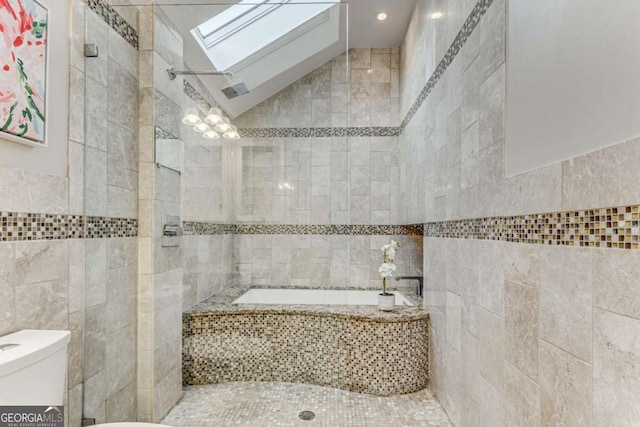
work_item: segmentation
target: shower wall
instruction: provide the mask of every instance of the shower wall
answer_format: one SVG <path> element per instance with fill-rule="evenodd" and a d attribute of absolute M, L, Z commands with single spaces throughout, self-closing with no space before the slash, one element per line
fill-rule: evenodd
<path fill-rule="evenodd" d="M 184 147 L 184 163 L 182 180 L 183 220 L 189 224 L 215 224 L 216 233 L 208 234 L 199 234 L 194 232 L 195 226 L 187 227 L 187 232 L 182 239 L 183 250 L 182 263 L 184 271 L 183 282 L 183 307 L 186 308 L 198 303 L 220 291 L 233 282 L 233 246 L 234 238 L 221 224 L 229 224 L 233 217 L 233 186 L 232 165 L 230 159 L 230 147 L 235 142 L 223 139 L 213 140 L 205 140 L 201 134 L 194 132 L 190 126 L 181 125 L 180 130 L 181 140 Z M 194 107 L 204 111 L 218 106 L 206 87 L 194 76 L 184 76 L 184 107 Z"/>
<path fill-rule="evenodd" d="M 399 49 L 350 49 L 348 67 L 345 54 L 340 55 L 236 119 L 237 126 L 245 130 L 236 152 L 236 219 L 241 222 L 259 222 L 293 224 L 391 224 L 397 221 L 398 188 L 397 139 L 396 132 L 399 89 Z M 333 128 L 334 133 L 345 130 L 341 136 L 316 137 L 312 132 L 318 128 Z M 357 134 L 345 135 L 347 126 L 358 128 Z"/>
<path fill-rule="evenodd" d="M 72 331 L 68 362 L 67 392 L 65 396 L 65 426 L 79 426 L 84 413 L 103 422 L 135 419 L 136 279 L 137 251 L 136 247 L 137 153 L 137 54 L 134 41 L 123 36 L 124 32 L 137 26 L 136 19 L 113 18 L 113 26 L 108 26 L 98 8 L 90 8 L 80 0 L 49 2 L 51 59 L 48 65 L 52 82 L 67 89 L 65 75 L 69 75 L 69 97 L 59 96 L 57 89 L 48 93 L 51 110 L 64 111 L 63 104 L 69 103 L 69 120 L 48 120 L 55 132 L 47 132 L 48 147 L 28 147 L 0 140 L 0 206 L 3 228 L 0 248 L 0 334 L 26 329 L 67 329 Z M 85 25 L 92 26 L 87 39 L 100 45 L 100 57 L 86 63 L 84 55 Z M 62 160 L 56 154 L 64 152 Z"/>
<path fill-rule="evenodd" d="M 402 50 L 402 112 L 406 126 L 400 139 L 401 222 L 425 222 L 424 268 L 426 288 L 425 305 L 430 311 L 432 331 L 431 386 L 455 425 L 509 426 L 525 425 L 627 425 L 640 417 L 639 395 L 640 323 L 635 277 L 640 262 L 637 219 L 640 199 L 637 191 L 640 139 L 624 142 L 602 150 L 511 177 L 505 176 L 505 160 L 510 142 L 505 137 L 505 76 L 506 0 L 456 2 L 443 8 L 441 1 L 420 0 L 416 8 Z M 441 12 L 442 20 L 433 20 L 434 12 Z"/>
<path fill-rule="evenodd" d="M 137 380 L 137 421 L 158 422 L 181 397 L 181 329 L 183 265 L 181 238 L 163 236 L 163 225 L 179 221 L 182 213 L 181 189 L 181 175 L 176 171 L 156 164 L 155 151 L 156 125 L 176 136 L 180 134 L 179 124 L 183 105 L 182 78 L 170 81 L 166 70 L 171 64 L 182 64 L 182 38 L 168 25 L 169 21 L 157 6 L 144 6 L 139 9 L 140 37 L 139 55 L 140 65 L 140 138 L 139 173 L 140 196 L 138 202 L 138 209 L 140 221 L 139 238 L 138 286 L 140 298 L 138 306 L 138 348 L 137 361 L 139 373 Z"/>
<path fill-rule="evenodd" d="M 399 97 L 399 49 L 351 49 L 348 56 L 341 55 L 312 72 L 236 119 L 244 137 L 235 146 L 235 219 L 241 224 L 283 224 L 274 235 L 255 234 L 250 231 L 235 236 L 234 264 L 238 282 L 243 285 L 317 287 L 380 286 L 380 278 L 377 269 L 381 261 L 380 247 L 394 237 L 403 246 L 397 260 L 400 274 L 412 275 L 421 271 L 421 236 L 386 235 L 379 226 L 398 224 L 399 183 L 397 121 Z M 337 224 L 362 225 L 362 230 L 333 236 L 325 226 Z M 301 233 L 302 225 L 320 225 L 311 235 Z"/>
<path fill-rule="evenodd" d="M 86 101 L 85 130 L 85 213 L 92 216 L 114 218 L 137 218 L 138 124 L 138 61 L 136 47 L 129 43 L 96 12 L 86 8 L 86 42 L 98 44 L 101 54 L 96 58 L 87 58 L 84 62 Z M 130 420 L 136 413 L 135 397 L 137 314 L 137 237 L 90 238 L 85 244 L 86 270 L 85 278 L 84 405 L 83 415 L 88 418 L 95 418 L 97 422 Z M 74 33 L 74 37 L 82 37 L 83 29 L 80 25 Z M 137 25 L 136 19 L 128 25 Z"/>

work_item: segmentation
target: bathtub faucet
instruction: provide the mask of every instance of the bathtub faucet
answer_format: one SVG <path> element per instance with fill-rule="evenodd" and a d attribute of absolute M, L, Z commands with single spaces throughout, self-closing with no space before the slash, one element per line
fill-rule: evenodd
<path fill-rule="evenodd" d="M 421 276 L 396 276 L 395 279 L 396 281 L 405 280 L 416 280 L 418 281 L 418 285 L 416 291 L 418 292 L 416 292 L 421 298 L 423 295 L 423 277 Z"/>

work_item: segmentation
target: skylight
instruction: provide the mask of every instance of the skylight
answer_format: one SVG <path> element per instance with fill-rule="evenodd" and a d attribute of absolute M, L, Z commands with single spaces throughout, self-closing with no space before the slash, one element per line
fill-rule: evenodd
<path fill-rule="evenodd" d="M 283 43 L 325 21 L 328 10 L 335 5 L 337 1 L 319 0 L 244 0 L 236 5 L 232 6 L 193 29 L 192 33 L 217 70 L 228 70 L 242 68 L 242 63 L 266 48 Z"/>

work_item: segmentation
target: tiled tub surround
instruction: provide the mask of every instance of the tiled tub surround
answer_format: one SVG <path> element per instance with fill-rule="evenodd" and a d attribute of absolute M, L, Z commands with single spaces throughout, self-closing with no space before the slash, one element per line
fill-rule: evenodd
<path fill-rule="evenodd" d="M 183 313 L 183 380 L 185 385 L 212 384 L 233 381 L 278 381 L 304 383 L 326 386 L 362 393 L 381 395 L 405 394 L 424 389 L 428 383 L 428 313 L 420 307 L 402 307 L 390 312 L 382 312 L 371 306 L 287 305 L 230 304 L 247 289 L 231 288 Z"/>
<path fill-rule="evenodd" d="M 298 225 L 294 224 L 224 224 L 184 221 L 185 237 L 230 236 L 234 239 L 232 246 L 235 281 L 243 286 L 258 285 L 267 287 L 285 285 L 289 286 L 326 288 L 347 286 L 356 287 L 377 286 L 380 282 L 378 268 L 382 258 L 380 248 L 392 239 L 400 243 L 400 253 L 396 260 L 398 275 L 411 276 L 422 275 L 422 256 L 423 225 L 335 225 L 313 224 Z M 415 282 L 403 280 L 400 284 L 407 288 L 415 289 Z M 204 264 L 210 264 L 209 260 L 203 259 Z"/>

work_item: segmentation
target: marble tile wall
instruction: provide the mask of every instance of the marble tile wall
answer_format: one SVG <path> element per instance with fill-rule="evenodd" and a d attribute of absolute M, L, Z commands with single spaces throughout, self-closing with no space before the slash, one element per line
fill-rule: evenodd
<path fill-rule="evenodd" d="M 71 1 L 70 77 L 70 112 L 66 177 L 50 176 L 18 169 L 1 169 L 0 174 L 0 211 L 45 214 L 51 217 L 79 218 L 79 233 L 56 240 L 45 240 L 44 233 L 33 232 L 34 240 L 26 241 L 21 238 L 0 244 L 0 306 L 0 335 L 23 329 L 69 329 L 72 333 L 68 363 L 65 425 L 78 426 L 83 415 L 94 416 L 100 421 L 130 420 L 135 414 L 135 371 L 136 237 L 97 238 L 89 229 L 102 233 L 99 222 L 114 217 L 123 219 L 118 223 L 134 225 L 137 217 L 135 176 L 137 169 L 137 102 L 126 94 L 137 89 L 137 51 L 79 0 Z M 101 56 L 93 62 L 85 61 L 83 54 L 86 26 L 88 40 L 100 43 Z"/>
<path fill-rule="evenodd" d="M 433 354 L 431 360 L 431 386 L 456 426 L 630 425 L 640 416 L 639 387 L 633 379 L 640 355 L 638 326 L 640 319 L 633 302 L 637 300 L 633 276 L 640 263 L 639 251 L 607 248 L 556 246 L 554 238 L 544 245 L 473 239 L 471 227 L 469 236 L 424 237 L 425 306 L 431 311 Z M 599 151 L 512 177 L 505 177 L 504 158 L 508 154 L 504 131 L 506 7 L 504 0 L 493 0 L 456 56 L 399 137 L 400 164 L 401 222 L 437 223 L 443 221 L 635 205 L 638 199 L 635 184 L 640 178 L 637 168 L 623 167 L 637 160 L 640 140 L 627 141 Z M 473 2 L 458 2 L 444 6 L 441 2 L 420 0 L 402 48 L 401 112 L 408 111 L 473 7 Z M 432 13 L 443 12 L 442 18 L 434 22 Z"/>
<path fill-rule="evenodd" d="M 243 138 L 235 154 L 236 160 L 236 219 L 241 222 L 255 222 L 305 224 L 397 224 L 398 188 L 398 167 L 397 136 L 339 137 L 307 137 Z M 396 49 L 350 49 L 348 71 L 346 54 L 339 56 L 237 118 L 236 124 L 247 131 L 253 128 L 280 128 L 397 126 L 398 122 L 400 50 Z"/>
<path fill-rule="evenodd" d="M 249 235 L 239 234 L 234 236 L 234 271 L 237 283 L 245 286 L 250 285 L 265 287 L 293 286 L 298 287 L 321 288 L 361 287 L 365 288 L 381 286 L 381 279 L 377 270 L 382 260 L 381 247 L 393 239 L 400 243 L 400 249 L 396 257 L 397 275 L 422 275 L 422 236 L 417 235 L 375 236 L 351 235 Z M 415 291 L 416 281 L 393 282 L 393 285 L 409 287 Z"/>
<path fill-rule="evenodd" d="M 137 218 L 138 183 L 138 56 L 131 27 L 125 24 L 120 15 L 113 15 L 125 26 L 119 32 L 106 22 L 99 9 L 87 7 L 83 15 L 80 9 L 74 14 L 72 46 L 76 46 L 76 63 L 83 65 L 85 91 L 84 132 L 77 131 L 83 138 L 85 154 L 84 161 L 85 195 L 84 211 L 87 215 L 126 218 Z M 136 395 L 137 279 L 137 237 L 132 237 L 88 239 L 84 244 L 86 264 L 84 282 L 84 390 L 83 416 L 102 422 L 114 422 L 134 419 L 136 414 Z M 100 54 L 97 58 L 82 58 L 80 46 L 86 29 L 86 42 L 99 44 Z M 121 12 L 128 10 L 130 15 L 136 16 L 135 8 L 121 7 Z M 76 116 L 72 115 L 71 128 L 72 136 Z M 74 64 L 72 54 L 72 74 Z"/>
<path fill-rule="evenodd" d="M 180 119 L 183 106 L 182 77 L 170 82 L 166 72 L 170 64 L 182 63 L 182 39 L 159 9 L 153 6 L 144 6 L 139 9 L 138 21 L 140 30 L 139 47 L 139 75 L 140 113 L 139 128 L 140 138 L 138 183 L 140 187 L 138 202 L 139 227 L 138 268 L 138 321 L 137 360 L 138 372 L 136 384 L 137 409 L 136 420 L 147 422 L 158 422 L 173 406 L 181 396 L 181 328 L 183 265 L 183 249 L 179 238 L 168 239 L 163 237 L 163 227 L 168 221 L 168 217 L 180 218 L 182 210 L 181 202 L 181 177 L 178 171 L 156 166 L 154 155 L 155 125 L 174 135 L 180 135 Z"/>
<path fill-rule="evenodd" d="M 230 155 L 231 148 L 236 142 L 221 138 L 217 140 L 207 140 L 199 133 L 193 131 L 192 127 L 182 124 L 180 128 L 180 139 L 184 148 L 182 191 L 183 195 L 183 216 L 185 221 L 227 223 L 231 221 L 233 214 L 233 209 L 231 205 L 233 193 L 233 177 Z M 199 109 L 204 117 L 209 107 L 219 107 L 210 93 L 196 76 L 185 76 L 184 80 L 197 94 L 198 102 L 189 96 L 184 96 L 184 106 Z M 184 69 L 189 69 L 185 63 Z"/>
<path fill-rule="evenodd" d="M 398 136 L 357 136 L 273 136 L 268 137 L 244 137 L 235 146 L 235 217 L 237 223 L 298 224 L 340 224 L 385 225 L 398 223 Z M 347 70 L 347 55 L 340 55 L 236 119 L 236 124 L 248 134 L 255 128 L 288 128 L 293 130 L 306 128 L 381 127 L 395 128 L 398 124 L 400 49 L 350 49 Z M 379 285 L 377 249 L 389 240 L 392 236 L 235 235 L 234 240 L 234 268 L 237 282 L 266 286 L 338 287 Z M 407 251 L 403 263 L 404 274 L 420 273 L 419 244 L 403 236 L 402 240 Z"/>

